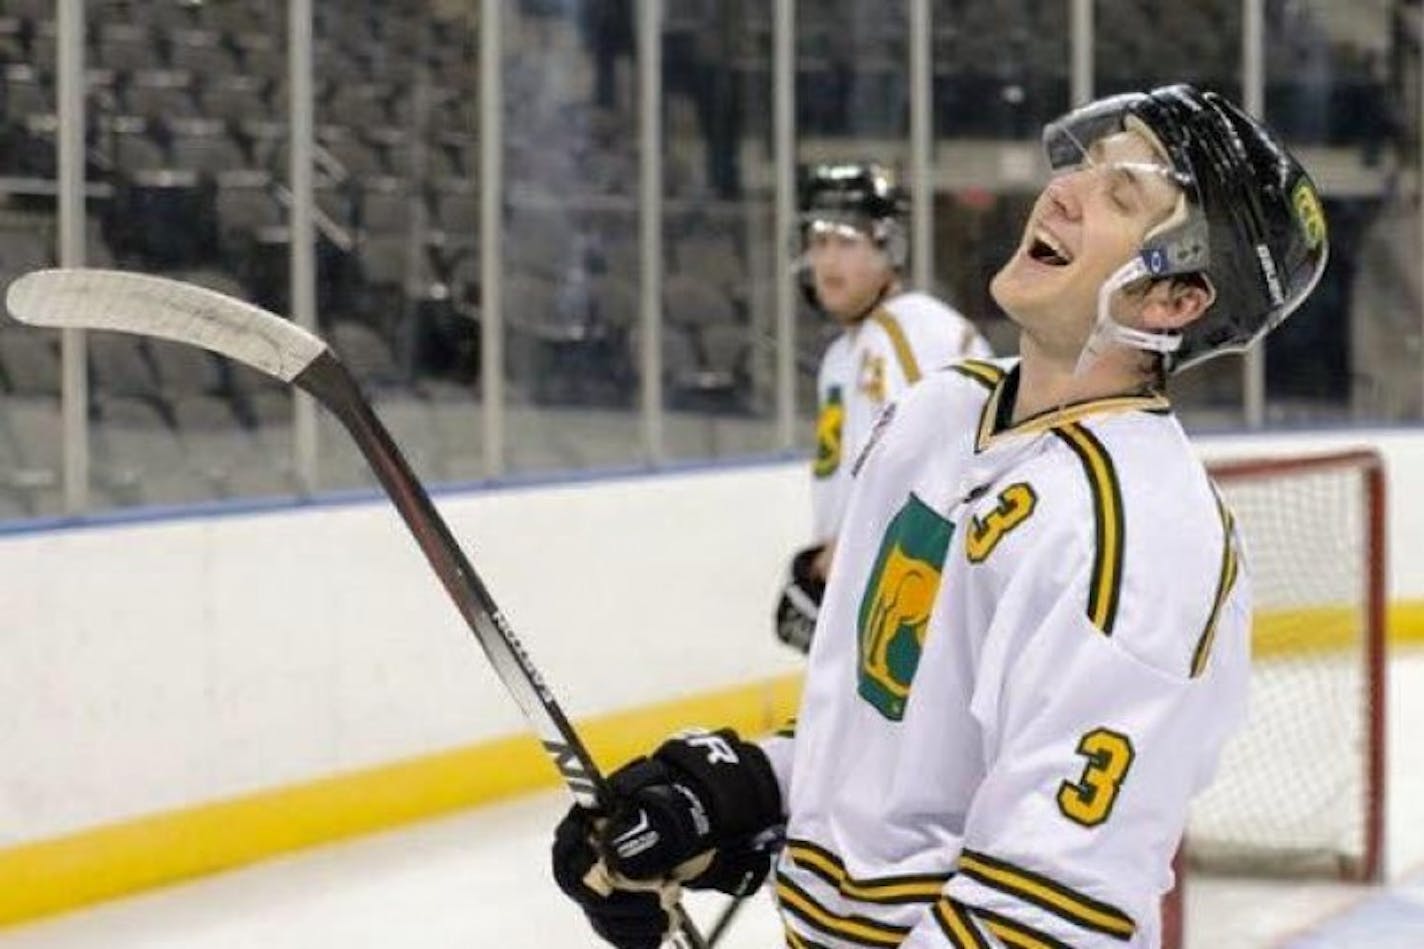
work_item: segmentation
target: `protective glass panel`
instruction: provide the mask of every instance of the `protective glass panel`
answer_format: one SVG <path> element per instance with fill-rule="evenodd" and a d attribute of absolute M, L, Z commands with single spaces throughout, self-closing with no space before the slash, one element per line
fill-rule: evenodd
<path fill-rule="evenodd" d="M 0 99 L 6 143 L 0 150 L 0 288 L 29 270 L 52 265 L 57 255 L 56 176 L 56 37 L 50 4 L 29 3 L 8 8 L 0 18 L 0 68 L 3 72 L 4 94 Z M 60 333 L 23 327 L 4 316 L 0 318 L 0 522 L 62 513 L 62 442 L 60 402 Z"/>
<path fill-rule="evenodd" d="M 319 330 L 352 371 L 416 472 L 426 482 L 472 479 L 483 474 L 479 385 L 480 360 L 477 27 L 470 13 L 440 13 L 434 4 L 393 4 L 380 10 L 331 0 L 314 9 L 315 182 Z M 318 412 L 319 483 L 326 488 L 374 484 L 372 475 L 351 438 L 332 415 Z"/>
<path fill-rule="evenodd" d="M 1098 97 L 1120 92 L 1139 91 L 1174 82 L 1189 82 L 1216 91 L 1239 103 L 1241 95 L 1242 0 L 1203 0 L 1189 4 L 1161 4 L 1143 0 L 1096 0 L 1094 7 L 1094 92 Z"/>
<path fill-rule="evenodd" d="M 505 347 L 507 468 L 513 473 L 629 464 L 643 457 L 636 364 L 638 263 L 638 95 L 634 3 L 521 3 L 502 6 L 504 126 L 503 320 Z"/>
<path fill-rule="evenodd" d="M 86 4 L 90 202 L 86 252 L 88 265 L 136 270 L 191 282 L 284 312 L 286 305 L 285 161 L 279 147 L 285 140 L 285 4 L 275 1 L 217 5 L 145 4 L 146 27 L 136 25 L 131 8 L 118 4 Z M 91 506 L 149 505 L 288 494 L 296 490 L 291 463 L 291 396 L 285 386 L 196 348 L 124 334 L 92 333 L 87 336 L 90 391 Z"/>
<path fill-rule="evenodd" d="M 909 0 L 804 0 L 796 5 L 795 78 L 797 161 L 802 168 L 826 162 L 875 161 L 888 167 L 904 185 L 909 163 Z M 816 445 L 818 405 L 816 378 L 818 363 L 840 330 L 832 318 L 813 308 L 803 294 L 798 292 L 795 328 L 797 444 L 810 449 Z"/>
<path fill-rule="evenodd" d="M 989 296 L 989 281 L 1017 248 L 1027 216 L 1049 172 L 1041 142 L 1041 127 L 1069 109 L 1070 34 L 1067 3 L 935 0 L 932 6 L 932 56 L 934 103 L 936 198 L 934 216 L 937 288 L 945 298 L 978 326 L 998 356 L 1017 353 L 1017 330 Z"/>
<path fill-rule="evenodd" d="M 699 0 L 666 0 L 663 37 L 664 153 L 663 239 L 664 263 L 662 342 L 665 451 L 670 458 L 685 459 L 763 452 L 774 449 L 774 304 L 776 275 L 771 182 L 774 173 L 769 148 L 772 135 L 772 4 L 730 4 Z"/>
<path fill-rule="evenodd" d="M 1295 145 L 1320 186 L 1330 227 L 1331 261 L 1313 297 L 1270 338 L 1267 350 L 1267 420 L 1284 424 L 1350 420 L 1399 420 L 1420 418 L 1423 389 L 1420 308 L 1420 240 L 1417 175 L 1399 173 L 1418 168 L 1418 25 L 1405 22 L 1405 12 L 1385 3 L 1342 5 L 1317 1 L 1267 5 L 1266 46 L 1267 118 Z"/>

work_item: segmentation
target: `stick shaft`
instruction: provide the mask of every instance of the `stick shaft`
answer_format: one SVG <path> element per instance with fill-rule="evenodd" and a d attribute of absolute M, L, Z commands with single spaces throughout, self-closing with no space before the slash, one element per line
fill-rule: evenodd
<path fill-rule="evenodd" d="M 546 751 L 580 805 L 594 807 L 607 800 L 609 789 L 604 777 L 476 572 L 394 442 L 343 365 L 328 352 L 319 356 L 292 381 L 326 405 L 347 427 L 376 476 L 498 674 L 535 729 Z M 680 943 L 690 949 L 706 949 L 707 944 L 680 905 L 674 909 Z"/>
<path fill-rule="evenodd" d="M 314 395 L 345 424 L 436 574 L 518 704 L 534 726 L 546 750 L 581 805 L 596 806 L 607 790 L 602 776 L 474 568 L 470 564 L 416 476 L 343 365 L 328 353 L 321 355 L 293 381 Z"/>
<path fill-rule="evenodd" d="M 32 272 L 12 282 L 5 292 L 6 305 L 16 318 L 32 325 L 60 328 L 112 330 L 158 337 L 211 350 L 310 392 L 345 425 L 497 673 L 538 735 L 546 751 L 579 804 L 591 808 L 607 802 L 609 790 L 605 779 L 412 470 L 348 372 L 320 339 L 275 314 L 220 293 L 170 279 L 129 272 L 80 269 L 53 269 Z M 706 944 L 680 907 L 676 906 L 677 942 L 692 949 L 705 949 Z"/>
<path fill-rule="evenodd" d="M 745 901 L 745 897 L 733 897 L 725 906 L 706 937 L 706 943 L 709 949 L 716 946 L 729 928 L 735 917 Z"/>

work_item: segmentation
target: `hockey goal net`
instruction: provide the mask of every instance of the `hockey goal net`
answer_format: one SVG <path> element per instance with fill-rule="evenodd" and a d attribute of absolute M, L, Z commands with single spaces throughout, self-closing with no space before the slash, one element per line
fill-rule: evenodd
<path fill-rule="evenodd" d="M 1361 451 L 1321 456 L 1212 464 L 1210 471 L 1235 516 L 1254 590 L 1253 663 L 1249 712 L 1245 726 L 1227 743 L 1213 784 L 1194 801 L 1187 836 L 1187 853 L 1192 868 L 1278 875 L 1316 873 L 1363 881 L 1378 879 L 1382 866 L 1385 578 L 1383 465 L 1377 453 Z"/>

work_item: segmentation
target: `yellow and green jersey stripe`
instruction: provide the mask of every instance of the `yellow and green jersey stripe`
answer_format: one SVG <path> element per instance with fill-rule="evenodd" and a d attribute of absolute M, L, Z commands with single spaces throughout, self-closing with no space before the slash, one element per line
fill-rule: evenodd
<path fill-rule="evenodd" d="M 1053 429 L 1059 438 L 1077 455 L 1088 480 L 1093 502 L 1096 546 L 1087 607 L 1088 619 L 1105 635 L 1112 635 L 1117 613 L 1122 575 L 1125 538 L 1125 523 L 1122 496 L 1117 474 L 1109 453 L 1098 439 L 1085 427 L 1076 422 Z"/>

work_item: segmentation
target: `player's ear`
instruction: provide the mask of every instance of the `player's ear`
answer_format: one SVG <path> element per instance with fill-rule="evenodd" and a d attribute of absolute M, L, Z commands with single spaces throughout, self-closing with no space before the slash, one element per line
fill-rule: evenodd
<path fill-rule="evenodd" d="M 1155 281 L 1151 284 L 1144 295 L 1139 311 L 1140 327 L 1151 331 L 1164 331 L 1179 330 L 1201 316 L 1212 303 L 1214 295 L 1209 284 L 1197 275 Z"/>

